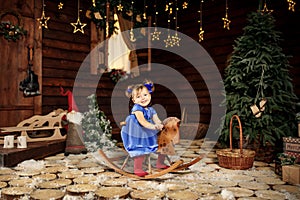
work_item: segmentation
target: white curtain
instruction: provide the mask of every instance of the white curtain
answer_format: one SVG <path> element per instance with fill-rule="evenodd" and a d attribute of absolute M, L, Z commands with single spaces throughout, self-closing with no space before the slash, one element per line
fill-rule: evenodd
<path fill-rule="evenodd" d="M 117 14 L 114 14 L 114 20 L 116 20 L 115 26 L 118 28 L 114 34 L 109 38 L 108 43 L 108 66 L 109 70 L 116 69 L 120 69 L 128 73 L 130 73 L 130 66 L 131 64 L 129 58 L 130 51 L 127 46 L 123 39 L 122 35 L 120 34 L 121 32 L 118 18 Z"/>

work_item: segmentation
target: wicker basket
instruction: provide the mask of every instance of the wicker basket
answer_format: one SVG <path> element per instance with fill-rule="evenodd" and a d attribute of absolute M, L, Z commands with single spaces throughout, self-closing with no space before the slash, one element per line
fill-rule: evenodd
<path fill-rule="evenodd" d="M 245 149 L 243 150 L 242 146 L 243 142 L 242 140 L 243 136 L 242 131 L 242 127 L 240 119 L 237 115 L 233 115 L 230 121 L 230 148 L 228 149 L 224 149 L 216 151 L 219 162 L 219 165 L 222 167 L 236 170 L 247 169 L 251 168 L 253 165 L 255 155 L 255 151 Z M 232 149 L 232 124 L 234 117 L 238 120 L 240 132 L 240 149 Z"/>

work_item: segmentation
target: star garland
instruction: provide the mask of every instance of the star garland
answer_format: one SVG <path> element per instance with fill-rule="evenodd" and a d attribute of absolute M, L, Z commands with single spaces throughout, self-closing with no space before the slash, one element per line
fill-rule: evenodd
<path fill-rule="evenodd" d="M 202 6 L 204 5 L 202 5 L 204 1 L 205 0 L 201 0 L 200 4 L 200 8 L 199 12 L 200 18 L 198 22 L 200 23 L 200 28 L 198 36 L 199 36 L 199 42 L 203 41 L 204 39 L 204 33 L 202 21 Z"/>
<path fill-rule="evenodd" d="M 61 0 L 58 5 L 57 5 L 59 10 L 62 10 L 64 5 L 64 4 Z"/>
<path fill-rule="evenodd" d="M 131 42 L 135 42 L 136 40 L 135 35 L 134 37 L 133 27 L 133 25 L 130 30 L 130 34 L 129 32 L 130 36 L 130 40 Z M 131 5 L 131 12 L 133 9 L 134 1 L 132 0 Z M 131 21 L 133 24 L 133 14 L 131 14 Z"/>
<path fill-rule="evenodd" d="M 78 15 L 76 23 L 70 23 L 74 28 L 73 34 L 74 33 L 75 33 L 79 31 L 83 34 L 84 34 L 84 30 L 82 29 L 88 24 L 84 23 L 81 23 L 80 18 L 80 13 L 79 15 L 80 11 L 80 3 L 79 1 L 81 0 L 78 0 L 78 13 L 77 13 Z"/>
<path fill-rule="evenodd" d="M 296 3 L 297 2 L 295 2 L 292 0 L 287 0 L 288 6 L 289 4 L 288 10 L 290 10 L 294 12 L 295 12 L 295 8 L 294 8 Z"/>
<path fill-rule="evenodd" d="M 187 9 L 188 5 L 188 3 L 187 2 L 183 2 L 182 7 L 183 9 Z"/>
<path fill-rule="evenodd" d="M 180 42 L 181 38 L 178 37 L 178 19 L 177 21 L 178 14 L 178 10 L 179 10 L 177 6 L 177 0 L 175 0 L 175 18 L 174 16 L 175 20 L 175 35 L 172 36 L 173 44 L 177 46 L 180 46 Z"/>
<path fill-rule="evenodd" d="M 44 7 L 45 9 L 46 4 L 45 6 L 44 0 L 42 2 L 43 6 L 42 4 L 42 14 L 40 18 L 37 18 L 37 20 L 39 23 L 39 29 L 41 29 L 43 27 L 47 29 L 48 29 L 48 25 L 47 23 L 50 18 L 51 17 L 46 17 Z"/>
<path fill-rule="evenodd" d="M 265 0 L 263 10 L 261 10 L 261 13 L 264 14 L 270 14 L 274 11 L 273 10 L 269 10 L 267 7 L 266 0 Z"/>
<path fill-rule="evenodd" d="M 164 40 L 165 44 L 165 46 L 166 48 L 171 47 L 175 46 L 174 45 L 174 42 L 170 34 L 170 25 L 171 21 L 170 19 L 173 12 L 172 4 L 170 1 L 167 5 L 166 3 L 165 11 L 169 11 L 168 14 L 168 21 L 167 19 L 168 26 L 168 32 L 167 39 Z"/>
<path fill-rule="evenodd" d="M 123 18 L 133 22 L 133 29 L 135 28 L 147 26 L 147 20 L 145 16 L 146 15 L 144 6 L 143 9 L 138 9 L 134 7 L 132 7 L 132 0 L 93 0 L 93 4 L 92 5 L 89 9 L 87 13 L 87 17 L 89 17 L 95 24 L 97 28 L 104 29 L 104 30 L 108 29 L 109 36 L 110 35 L 111 35 L 115 32 L 116 28 L 115 23 L 116 21 L 112 19 L 108 20 L 108 26 L 107 28 L 106 13 L 106 4 L 109 3 L 110 7 L 109 8 L 111 12 L 116 12 L 122 15 Z M 135 2 L 139 3 L 138 1 Z M 134 34 L 133 30 L 132 33 Z"/>
<path fill-rule="evenodd" d="M 227 28 L 225 29 L 230 30 L 230 26 L 229 26 L 231 22 L 232 21 L 228 19 L 228 11 L 229 7 L 228 9 L 228 4 L 227 0 L 226 1 L 226 6 L 225 17 L 221 19 L 225 22 L 224 23 L 223 28 Z"/>
<path fill-rule="evenodd" d="M 155 0 L 155 4 L 154 7 L 155 11 L 154 22 L 153 24 L 155 28 L 154 27 L 154 31 L 155 32 L 151 33 L 151 37 L 152 41 L 156 40 L 160 40 L 160 36 L 161 32 L 157 30 L 157 18 L 158 12 L 156 8 L 157 7 L 156 0 Z"/>

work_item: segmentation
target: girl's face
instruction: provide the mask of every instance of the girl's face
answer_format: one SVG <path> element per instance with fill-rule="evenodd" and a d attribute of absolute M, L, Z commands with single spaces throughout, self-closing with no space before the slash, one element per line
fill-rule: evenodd
<path fill-rule="evenodd" d="M 151 95 L 148 90 L 148 89 L 144 87 L 144 88 L 140 89 L 142 90 L 136 92 L 132 97 L 133 102 L 136 104 L 138 104 L 144 107 L 148 106 L 151 100 Z"/>

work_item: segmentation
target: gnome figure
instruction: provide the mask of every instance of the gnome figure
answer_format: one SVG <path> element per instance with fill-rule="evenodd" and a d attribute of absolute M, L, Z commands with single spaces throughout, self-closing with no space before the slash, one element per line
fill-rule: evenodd
<path fill-rule="evenodd" d="M 83 115 L 78 110 L 78 108 L 75 102 L 72 92 L 68 90 L 64 94 L 64 90 L 61 86 L 61 92 L 60 92 L 62 96 L 68 96 L 68 106 L 69 104 L 68 112 L 66 116 L 66 119 L 68 122 L 67 134 L 65 152 L 65 156 L 67 156 L 70 154 L 76 154 L 87 153 L 87 150 L 84 144 L 83 135 L 82 137 L 83 131 L 81 126 L 81 122 Z"/>

